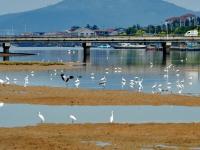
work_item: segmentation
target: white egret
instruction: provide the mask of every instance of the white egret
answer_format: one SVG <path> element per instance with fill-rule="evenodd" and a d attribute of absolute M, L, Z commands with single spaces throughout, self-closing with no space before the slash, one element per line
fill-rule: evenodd
<path fill-rule="evenodd" d="M 10 80 L 8 76 L 6 76 L 6 80 L 9 81 Z"/>
<path fill-rule="evenodd" d="M 111 111 L 110 122 L 111 123 L 115 122 L 114 121 L 114 111 Z"/>
<path fill-rule="evenodd" d="M 180 75 L 181 74 L 177 73 L 176 76 L 179 77 Z"/>
<path fill-rule="evenodd" d="M 106 77 L 105 76 L 101 78 L 100 81 L 106 81 Z"/>
<path fill-rule="evenodd" d="M 38 111 L 38 116 L 40 119 L 42 124 L 43 123 L 45 122 L 45 119 L 43 115 L 39 112 Z"/>
<path fill-rule="evenodd" d="M 126 80 L 123 76 L 122 78 L 122 82 L 126 82 Z"/>
<path fill-rule="evenodd" d="M 0 84 L 4 84 L 6 82 L 4 80 L 0 79 Z"/>
<path fill-rule="evenodd" d="M 92 75 L 90 77 L 93 81 L 95 77 L 95 73 L 92 72 L 90 75 Z"/>
<path fill-rule="evenodd" d="M 130 80 L 130 84 L 129 82 L 131 88 L 132 87 L 135 85 L 135 81 L 134 80 Z"/>
<path fill-rule="evenodd" d="M 187 79 L 192 80 L 194 78 L 191 76 Z"/>
<path fill-rule="evenodd" d="M 31 71 L 31 76 L 34 76 L 34 71 Z"/>
<path fill-rule="evenodd" d="M 76 82 L 78 83 L 75 83 L 76 88 L 79 88 L 80 82 Z"/>
<path fill-rule="evenodd" d="M 143 88 L 142 84 L 143 80 L 143 78 L 139 81 L 138 82 L 139 87 L 142 87 Z"/>
<path fill-rule="evenodd" d="M 153 64 L 154 63 L 150 62 L 150 68 L 153 68 Z"/>
<path fill-rule="evenodd" d="M 168 74 L 164 74 L 164 78 L 168 78 Z"/>
<path fill-rule="evenodd" d="M 75 83 L 80 83 L 80 81 L 78 77 L 75 81 Z"/>
<path fill-rule="evenodd" d="M 4 103 L 2 102 L 0 102 L 0 108 L 4 106 Z"/>
<path fill-rule="evenodd" d="M 69 117 L 72 121 L 73 124 L 76 120 L 77 122 L 77 118 L 73 115 L 70 115 Z"/>
<path fill-rule="evenodd" d="M 154 95 L 157 85 L 157 83 L 155 83 L 152 87 L 152 92 Z"/>
<path fill-rule="evenodd" d="M 170 88 L 171 90 L 171 86 L 167 86 L 168 91 Z"/>
<path fill-rule="evenodd" d="M 171 82 L 167 82 L 167 85 L 171 85 L 172 83 Z"/>
<path fill-rule="evenodd" d="M 71 50 L 68 50 L 67 53 L 70 54 L 71 54 Z"/>
<path fill-rule="evenodd" d="M 152 89 L 155 89 L 157 87 L 157 83 L 155 83 L 152 87 Z"/>
<path fill-rule="evenodd" d="M 102 85 L 104 88 L 107 82 L 106 80 L 100 80 L 99 85 Z"/>
<path fill-rule="evenodd" d="M 124 87 L 126 84 L 126 80 L 123 76 L 122 78 L 122 82 L 120 83 L 122 83 L 122 87 Z"/>
<path fill-rule="evenodd" d="M 105 68 L 105 71 L 109 71 L 109 68 Z"/>
<path fill-rule="evenodd" d="M 192 85 L 193 83 L 194 82 L 189 82 L 189 85 Z"/>
<path fill-rule="evenodd" d="M 80 84 L 80 81 L 78 77 L 75 81 L 75 85 L 77 89 L 78 88 Z"/>
<path fill-rule="evenodd" d="M 15 77 L 13 80 L 14 84 L 18 83 L 17 82 L 17 79 Z"/>

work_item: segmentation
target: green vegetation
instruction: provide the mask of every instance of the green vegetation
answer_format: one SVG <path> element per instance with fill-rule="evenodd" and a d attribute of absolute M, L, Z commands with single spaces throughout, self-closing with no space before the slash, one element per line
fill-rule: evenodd
<path fill-rule="evenodd" d="M 182 27 L 178 26 L 173 28 L 168 27 L 164 25 L 154 25 L 156 26 L 150 25 L 146 27 L 142 27 L 138 25 L 135 25 L 126 29 L 126 35 L 138 36 L 153 35 L 157 35 L 164 36 L 168 34 L 171 35 L 184 35 L 187 31 L 195 29 L 198 29 L 200 34 L 200 27 L 196 26 L 180 26 Z"/>

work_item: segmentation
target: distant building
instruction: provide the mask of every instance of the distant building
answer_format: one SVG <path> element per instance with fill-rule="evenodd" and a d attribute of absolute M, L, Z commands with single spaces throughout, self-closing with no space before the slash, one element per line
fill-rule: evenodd
<path fill-rule="evenodd" d="M 200 21 L 199 23 L 199 17 L 195 16 L 197 15 L 191 14 L 187 14 L 180 16 L 176 17 L 172 17 L 168 18 L 165 20 L 165 24 L 168 25 L 172 26 L 173 27 L 178 26 L 182 27 L 180 26 L 190 26 L 195 25 L 193 26 L 198 25 L 199 25 Z"/>
<path fill-rule="evenodd" d="M 71 32 L 71 37 L 95 37 L 96 35 L 95 31 L 92 30 L 87 28 L 79 28 Z"/>
<path fill-rule="evenodd" d="M 48 36 L 64 36 L 69 37 L 71 35 L 69 33 L 65 32 L 47 32 L 43 35 Z"/>
<path fill-rule="evenodd" d="M 100 30 L 95 30 L 96 35 L 99 36 L 109 36 L 109 32 L 108 31 L 103 29 L 98 29 Z"/>
<path fill-rule="evenodd" d="M 99 30 L 95 30 L 97 36 L 114 36 L 119 35 L 119 31 L 116 29 L 97 29 Z"/>

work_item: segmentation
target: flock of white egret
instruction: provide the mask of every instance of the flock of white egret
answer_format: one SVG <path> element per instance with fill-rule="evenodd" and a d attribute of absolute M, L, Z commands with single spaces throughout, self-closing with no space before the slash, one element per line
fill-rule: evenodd
<path fill-rule="evenodd" d="M 45 119 L 44 115 L 40 112 L 38 112 L 37 116 L 40 120 L 40 123 L 45 123 Z M 74 121 L 77 121 L 77 117 L 75 115 L 71 114 L 69 115 L 69 119 L 71 119 L 72 123 L 72 124 L 76 122 Z M 114 111 L 111 111 L 111 115 L 109 121 L 111 123 L 115 122 L 114 121 Z M 4 102 L 0 102 L 0 108 L 4 107 L 5 103 L 4 105 Z"/>
<path fill-rule="evenodd" d="M 42 124 L 43 123 L 45 122 L 45 117 L 39 112 L 38 111 L 38 116 Z M 71 118 L 72 124 L 76 122 L 74 121 L 77 121 L 77 117 L 76 116 L 71 114 L 72 115 L 69 115 L 70 120 Z M 111 115 L 109 119 L 109 122 L 112 123 L 114 122 L 114 111 L 111 111 Z"/>
<path fill-rule="evenodd" d="M 139 92 L 145 91 L 144 88 L 146 88 L 143 84 L 144 81 L 149 80 L 141 76 L 135 76 L 133 75 L 130 79 L 130 74 L 129 73 L 129 78 L 125 76 L 127 75 L 126 74 L 123 69 L 124 68 L 118 67 L 112 67 L 108 68 L 105 68 L 103 73 L 101 73 L 101 76 L 96 73 L 93 72 L 89 73 L 89 77 L 91 80 L 96 82 L 96 87 L 101 86 L 99 87 L 105 88 L 109 82 L 110 85 L 118 83 L 119 86 L 121 83 L 121 89 L 133 89 Z M 153 94 L 158 93 L 175 93 L 182 94 L 183 90 L 188 83 L 189 87 L 193 85 L 193 78 L 194 77 L 190 76 L 186 79 L 187 78 L 181 78 L 181 71 L 174 66 L 174 65 L 171 64 L 169 65 L 163 69 L 163 76 L 162 80 L 152 83 L 151 90 Z M 85 74 L 84 77 L 76 75 L 77 73 L 64 73 L 64 70 L 56 70 L 56 69 L 52 71 L 49 71 L 49 79 L 50 81 L 55 79 L 55 77 L 59 79 L 60 78 L 61 79 L 65 82 L 67 87 L 69 82 L 73 82 L 74 86 L 77 88 L 79 88 L 81 84 L 82 78 L 85 78 Z M 22 82 L 21 80 L 16 77 L 9 77 L 8 74 L 4 74 L 6 75 L 0 79 L 0 83 L 1 85 L 8 84 L 18 84 L 19 80 Z M 30 71 L 24 75 L 23 81 L 23 86 L 26 87 L 30 84 L 30 78 L 35 79 L 39 77 L 34 75 L 38 72 Z M 121 77 L 121 79 L 117 79 L 119 80 L 114 83 L 110 83 L 112 82 L 112 77 L 110 77 L 114 74 L 118 74 L 117 78 Z M 152 62 L 150 62 L 149 69 L 153 69 L 154 66 Z M 177 80 L 175 81 L 170 81 L 170 77 Z M 88 84 L 87 88 L 91 82 L 87 80 Z M 81 87 L 84 88 L 84 86 Z"/>
<path fill-rule="evenodd" d="M 184 88 L 187 83 L 190 86 L 194 85 L 193 84 L 193 78 L 194 77 L 190 76 L 187 78 L 181 78 L 180 73 L 181 75 L 181 71 L 171 64 L 169 65 L 163 69 L 163 75 L 162 80 L 156 82 L 152 84 L 151 90 L 153 94 L 158 93 L 166 93 L 170 94 L 171 93 L 175 93 L 182 94 Z M 133 76 L 132 79 L 127 79 L 125 74 L 123 74 L 123 69 L 120 67 L 117 67 L 113 68 L 105 68 L 104 76 L 103 74 L 102 77 L 97 76 L 96 77 L 94 72 L 90 73 L 90 76 L 91 80 L 96 80 L 99 86 L 102 86 L 104 89 L 109 81 L 111 85 L 110 80 L 107 79 L 108 74 L 112 72 L 113 73 L 121 74 L 121 82 L 120 79 L 116 82 L 121 83 L 121 88 L 123 89 L 126 87 L 130 87 L 128 88 L 134 89 L 139 92 L 142 92 L 144 88 L 143 85 L 144 78 L 139 76 Z M 63 74 L 63 76 L 67 79 L 62 79 L 66 82 L 67 82 L 71 81 L 69 80 L 75 77 L 72 76 Z M 75 81 L 75 85 L 78 81 L 78 85 L 76 87 L 78 88 L 80 84 L 80 78 L 77 78 Z M 152 69 L 153 68 L 153 64 L 154 63 L 150 62 L 150 67 L 148 68 Z M 170 81 L 170 77 L 176 80 L 177 81 Z M 100 79 L 95 79 L 98 78 Z"/>

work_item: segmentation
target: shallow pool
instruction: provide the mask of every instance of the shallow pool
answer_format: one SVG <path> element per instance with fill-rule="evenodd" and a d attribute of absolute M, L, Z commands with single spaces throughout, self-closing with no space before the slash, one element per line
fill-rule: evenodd
<path fill-rule="evenodd" d="M 171 106 L 57 106 L 39 105 L 17 104 L 5 104 L 0 110 L 0 127 L 13 127 L 20 126 L 35 125 L 41 122 L 38 116 L 39 110 L 45 118 L 45 123 L 64 123 L 68 124 L 73 122 L 69 117 L 71 114 L 77 117 L 77 121 L 74 123 L 109 123 L 109 119 L 111 115 L 111 111 L 114 110 L 114 123 L 151 123 L 149 122 L 157 123 L 184 123 L 199 122 L 200 120 L 199 113 L 200 115 L 200 107 L 193 107 Z"/>

